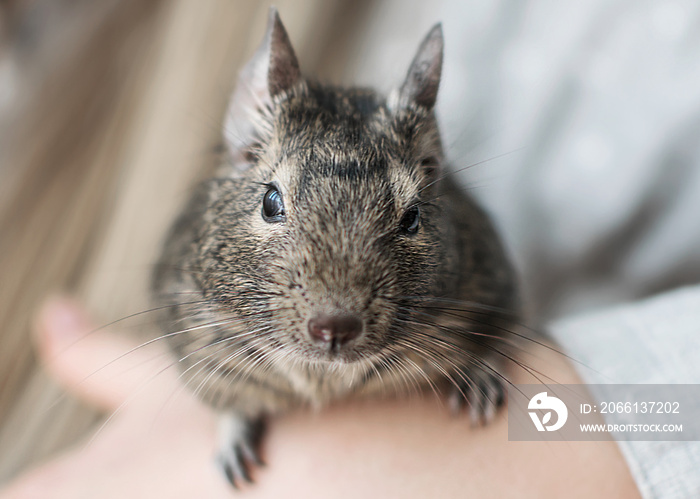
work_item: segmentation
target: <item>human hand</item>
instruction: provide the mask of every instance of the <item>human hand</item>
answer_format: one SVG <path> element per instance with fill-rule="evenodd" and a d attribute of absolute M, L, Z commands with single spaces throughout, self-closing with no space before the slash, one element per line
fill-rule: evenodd
<path fill-rule="evenodd" d="M 114 414 L 89 440 L 62 454 L 36 469 L 27 472 L 0 493 L 1 498 L 44 498 L 179 497 L 230 497 L 230 490 L 214 466 L 212 458 L 215 438 L 215 415 L 196 401 L 190 393 L 179 389 L 176 368 L 170 367 L 171 361 L 158 343 L 134 350 L 137 345 L 132 339 L 103 331 L 91 332 L 95 327 L 78 306 L 66 300 L 55 300 L 45 305 L 38 317 L 36 338 L 39 355 L 51 375 L 64 387 L 87 403 Z"/>
<path fill-rule="evenodd" d="M 216 416 L 181 387 L 172 359 L 158 342 L 139 350 L 130 339 L 106 332 L 89 333 L 94 328 L 77 305 L 62 301 L 45 306 L 38 321 L 38 350 L 50 373 L 68 389 L 91 404 L 116 413 L 92 439 L 18 478 L 0 493 L 0 498 L 107 498 L 140 497 L 156 498 L 279 497 L 564 497 L 638 497 L 638 492 L 615 442 L 508 442 L 507 420 L 503 411 L 487 428 L 469 429 L 468 417 L 454 418 L 432 398 L 397 401 L 371 401 L 338 405 L 318 413 L 301 412 L 273 421 L 262 452 L 269 466 L 256 471 L 256 483 L 238 491 L 233 490 L 214 465 Z M 579 380 L 565 358 L 547 349 L 532 357 L 531 367 L 563 383 L 575 383 Z M 515 382 L 532 382 L 515 377 Z"/>

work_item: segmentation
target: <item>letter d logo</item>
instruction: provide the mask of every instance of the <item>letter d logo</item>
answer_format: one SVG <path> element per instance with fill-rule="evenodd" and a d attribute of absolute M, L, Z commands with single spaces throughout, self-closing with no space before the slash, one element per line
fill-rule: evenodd
<path fill-rule="evenodd" d="M 538 431 L 555 431 L 560 429 L 565 423 L 568 417 L 568 410 L 565 404 L 559 398 L 552 396 L 547 396 L 547 392 L 541 392 L 532 397 L 528 405 L 528 409 L 533 410 L 547 410 L 556 412 L 557 416 L 556 424 L 547 425 L 552 417 L 552 412 L 546 412 L 540 422 L 537 412 L 528 412 Z"/>

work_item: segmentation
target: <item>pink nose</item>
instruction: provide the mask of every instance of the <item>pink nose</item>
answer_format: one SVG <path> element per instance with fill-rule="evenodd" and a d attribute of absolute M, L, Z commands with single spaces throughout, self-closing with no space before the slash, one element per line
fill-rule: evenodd
<path fill-rule="evenodd" d="M 308 327 L 309 333 L 312 339 L 318 343 L 324 343 L 340 347 L 344 345 L 360 335 L 363 329 L 363 323 L 361 319 L 353 315 L 346 314 L 342 315 L 330 315 L 320 314 L 309 320 Z"/>

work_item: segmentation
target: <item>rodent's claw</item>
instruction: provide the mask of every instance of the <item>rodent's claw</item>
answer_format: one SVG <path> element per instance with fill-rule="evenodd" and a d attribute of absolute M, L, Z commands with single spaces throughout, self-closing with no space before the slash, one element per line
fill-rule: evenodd
<path fill-rule="evenodd" d="M 465 372 L 453 378 L 453 386 L 448 401 L 453 414 L 457 415 L 467 408 L 472 426 L 479 426 L 489 424 L 494 418 L 499 409 L 505 404 L 506 396 L 506 391 L 503 378 L 497 374 L 479 369 Z"/>
<path fill-rule="evenodd" d="M 237 448 L 233 453 L 237 456 L 230 460 L 228 460 L 219 454 L 218 461 L 227 479 L 232 486 L 237 489 L 239 488 L 238 482 L 242 479 L 252 484 L 252 479 L 248 471 L 246 463 L 241 458 Z"/>
<path fill-rule="evenodd" d="M 243 482 L 254 483 L 250 472 L 257 466 L 263 466 L 264 463 L 260 456 L 260 447 L 265 427 L 263 419 L 249 420 L 230 414 L 222 417 L 219 430 L 220 444 L 217 459 L 217 463 L 221 468 L 226 478 L 234 488 L 239 488 Z"/>

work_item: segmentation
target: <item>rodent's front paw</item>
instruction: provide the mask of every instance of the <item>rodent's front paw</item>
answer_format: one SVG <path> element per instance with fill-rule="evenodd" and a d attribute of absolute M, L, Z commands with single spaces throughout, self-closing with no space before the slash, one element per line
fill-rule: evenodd
<path fill-rule="evenodd" d="M 484 425 L 490 423 L 494 418 L 498 410 L 505 404 L 506 398 L 505 378 L 495 372 L 478 369 L 471 369 L 452 376 L 453 385 L 448 398 L 449 406 L 454 414 L 460 414 L 465 408 L 468 412 L 472 426 Z"/>
<path fill-rule="evenodd" d="M 235 414 L 227 414 L 221 418 L 219 429 L 219 446 L 217 458 L 217 463 L 221 468 L 227 480 L 237 489 L 243 481 L 253 483 L 251 472 L 255 467 L 264 465 L 260 455 L 260 447 L 265 431 L 265 422 L 263 418 L 249 420 Z"/>

